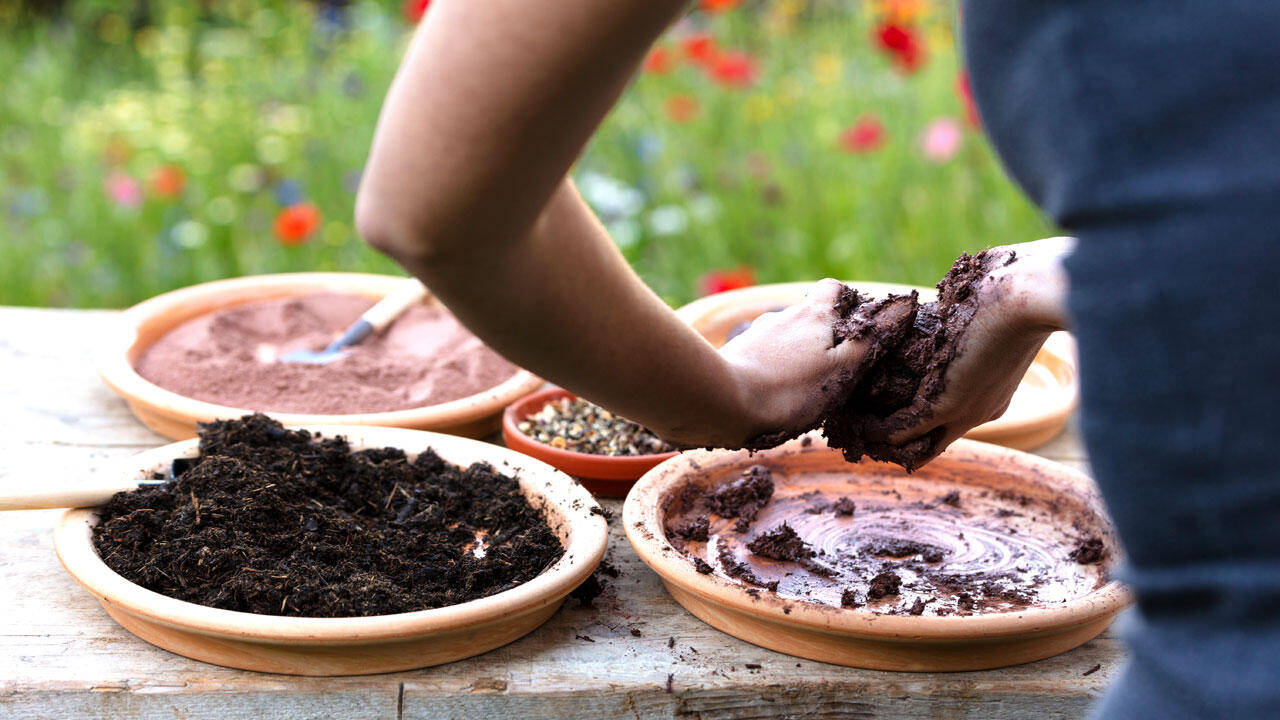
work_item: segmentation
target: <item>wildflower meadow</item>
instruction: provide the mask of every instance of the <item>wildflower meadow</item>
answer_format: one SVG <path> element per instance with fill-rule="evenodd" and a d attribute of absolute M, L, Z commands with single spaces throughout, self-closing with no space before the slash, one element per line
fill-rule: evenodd
<path fill-rule="evenodd" d="M 81 0 L 45 13 L 23 3 L 0 3 L 0 77 L 0 304 L 118 308 L 175 287 L 228 276 L 298 270 L 399 271 L 359 240 L 352 219 L 355 194 L 382 98 L 416 23 L 432 10 L 429 2 L 302 2 L 245 0 L 121 2 Z M 960 66 L 952 4 L 925 0 L 700 0 L 653 48 L 626 94 L 572 170 L 578 185 L 640 275 L 672 305 L 707 293 L 758 283 L 835 277 L 933 284 L 959 252 L 1053 234 L 1005 176 L 982 134 Z"/>

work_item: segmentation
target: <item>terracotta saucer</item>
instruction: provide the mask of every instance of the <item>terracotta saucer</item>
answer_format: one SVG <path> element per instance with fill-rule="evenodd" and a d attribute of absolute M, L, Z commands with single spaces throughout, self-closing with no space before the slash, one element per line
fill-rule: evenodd
<path fill-rule="evenodd" d="M 1000 418 L 972 429 L 965 437 L 1021 449 L 1030 449 L 1043 444 L 1061 432 L 1078 403 L 1078 387 L 1073 340 L 1067 332 L 1054 333 L 1037 355 L 1015 394 L 1007 411 Z M 756 286 L 720 293 L 702 298 L 678 309 L 676 313 L 718 347 L 761 314 L 783 308 L 800 301 L 812 285 L 809 281 Z M 933 288 L 874 282 L 851 282 L 857 289 L 879 297 L 892 293 L 900 294 L 917 290 L 923 302 L 937 298 Z"/>
<path fill-rule="evenodd" d="M 522 490 L 533 506 L 543 509 L 548 522 L 566 549 L 562 558 L 538 576 L 522 585 L 490 596 L 452 606 L 391 615 L 348 618 L 305 618 L 262 615 L 211 608 L 164 596 L 136 585 L 111 570 L 99 557 L 91 541 L 91 528 L 98 518 L 92 509 L 67 510 L 55 528 L 54 547 L 63 566 L 79 584 L 97 597 L 106 612 L 123 627 L 145 641 L 181 655 L 224 666 L 266 672 L 317 676 L 382 673 L 436 665 L 487 652 L 527 634 L 554 614 L 568 594 L 591 574 L 602 558 L 607 542 L 607 527 L 595 501 L 578 483 L 546 464 L 499 446 L 449 435 L 401 429 L 352 426 L 311 428 L 327 436 L 344 435 L 354 449 L 397 446 L 412 455 L 430 446 L 444 459 L 464 466 L 482 460 L 518 477 Z M 174 458 L 197 455 L 197 439 L 166 445 L 131 458 L 121 471 L 128 477 L 143 479 L 166 468 Z"/>
<path fill-rule="evenodd" d="M 543 461 L 579 479 L 586 488 L 598 497 L 624 498 L 638 478 L 658 464 L 677 455 L 677 450 L 666 453 L 627 456 L 614 456 L 596 455 L 560 449 L 532 439 L 519 430 L 519 423 L 540 410 L 548 403 L 564 398 L 577 399 L 574 394 L 559 388 L 549 388 L 534 393 L 508 406 L 503 415 L 503 440 L 508 447 Z"/>
<path fill-rule="evenodd" d="M 380 299 L 402 285 L 404 277 L 355 273 L 294 273 L 243 277 L 195 285 L 156 296 L 126 310 L 120 317 L 120 331 L 104 350 L 99 366 L 101 376 L 108 386 L 126 400 L 135 416 L 152 430 L 171 439 L 184 439 L 196 436 L 196 423 L 241 417 L 252 410 L 225 406 L 186 397 L 148 382 L 134 370 L 134 365 L 150 346 L 175 327 L 198 316 L 242 303 L 321 292 L 348 293 Z M 544 381 L 521 368 L 509 379 L 480 393 L 440 404 L 398 411 L 331 415 L 269 412 L 272 417 L 287 425 L 345 424 L 411 428 L 481 438 L 497 431 L 503 407 L 540 387 Z M 432 296 L 426 302 L 438 302 Z"/>
<path fill-rule="evenodd" d="M 1075 648 L 1099 634 L 1129 601 L 1125 588 L 1107 577 L 1118 559 L 1118 545 L 1094 484 L 1088 477 L 1043 458 L 985 443 L 960 440 L 933 462 L 909 476 L 897 466 L 870 462 L 851 465 L 814 433 L 752 456 L 744 451 L 689 451 L 650 470 L 633 488 L 624 505 L 624 527 L 639 556 L 658 573 L 674 599 L 709 625 L 749 642 L 796 656 L 848 666 L 899 671 L 952 671 L 994 668 L 1037 660 Z M 767 467 L 774 488 L 770 498 L 747 528 L 708 509 L 707 492 L 725 488 L 754 466 Z M 772 560 L 759 554 L 758 537 L 778 533 L 785 522 L 814 554 L 800 561 Z M 699 515 L 706 516 L 705 537 L 691 531 Z M 883 577 L 886 570 L 901 584 L 895 587 Z M 1101 559 L 1080 552 L 1092 546 Z"/>

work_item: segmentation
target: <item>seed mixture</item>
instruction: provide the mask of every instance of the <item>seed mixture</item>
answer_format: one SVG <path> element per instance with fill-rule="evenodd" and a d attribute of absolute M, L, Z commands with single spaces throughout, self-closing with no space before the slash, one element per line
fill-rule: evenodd
<path fill-rule="evenodd" d="M 565 397 L 548 403 L 542 409 L 517 425 L 520 431 L 537 441 L 559 449 L 588 454 L 611 456 L 629 456 L 666 453 L 675 449 L 647 429 L 584 400 Z"/>
<path fill-rule="evenodd" d="M 465 468 L 448 463 L 428 448 L 412 460 L 396 447 L 352 451 L 343 437 L 320 438 L 307 431 L 290 431 L 263 415 L 201 425 L 199 458 L 173 462 L 173 481 L 116 495 L 101 509 L 93 534 L 94 547 L 107 565 L 128 580 L 160 594 L 216 608 L 271 615 L 337 617 L 382 615 L 446 606 L 492 595 L 532 579 L 564 555 L 562 545 L 539 511 L 527 502 L 516 480 L 481 462 Z"/>

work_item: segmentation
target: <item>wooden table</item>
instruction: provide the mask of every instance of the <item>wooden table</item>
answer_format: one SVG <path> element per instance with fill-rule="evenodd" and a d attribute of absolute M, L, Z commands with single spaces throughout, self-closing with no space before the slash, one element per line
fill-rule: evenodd
<path fill-rule="evenodd" d="M 450 717 L 483 719 L 543 717 L 600 718 L 779 718 L 783 717 L 1030 718 L 1081 717 L 1117 671 L 1125 652 L 1110 630 L 1079 649 L 1047 660 L 1000 670 L 943 674 L 919 674 L 864 671 L 791 658 L 730 637 L 696 619 L 671 600 L 656 577 L 634 554 L 614 517 L 609 555 L 622 574 L 591 609 L 566 605 L 544 626 L 504 648 L 448 665 L 409 672 L 363 677 L 307 678 L 261 674 L 218 667 L 171 654 L 139 640 L 115 624 L 59 566 L 51 546 L 51 528 L 59 510 L 0 514 L 0 718 L 110 717 L 380 718 Z M 0 308 L 0 483 L 51 483 L 82 476 L 101 462 L 168 442 L 144 428 L 97 378 L 92 357 L 96 340 L 113 319 L 114 312 Z M 1075 431 L 1070 430 L 1038 451 L 1048 457 L 1085 470 L 1086 461 Z M 620 500 L 605 505 L 620 515 Z"/>

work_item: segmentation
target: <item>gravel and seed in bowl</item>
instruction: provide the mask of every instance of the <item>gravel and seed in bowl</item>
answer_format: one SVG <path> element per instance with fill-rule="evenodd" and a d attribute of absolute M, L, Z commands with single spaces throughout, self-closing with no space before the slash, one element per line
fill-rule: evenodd
<path fill-rule="evenodd" d="M 537 441 L 559 449 L 588 454 L 610 456 L 630 456 L 665 453 L 675 450 L 646 428 L 584 400 L 565 397 L 547 403 L 544 407 L 518 424 L 520 431 Z"/>

